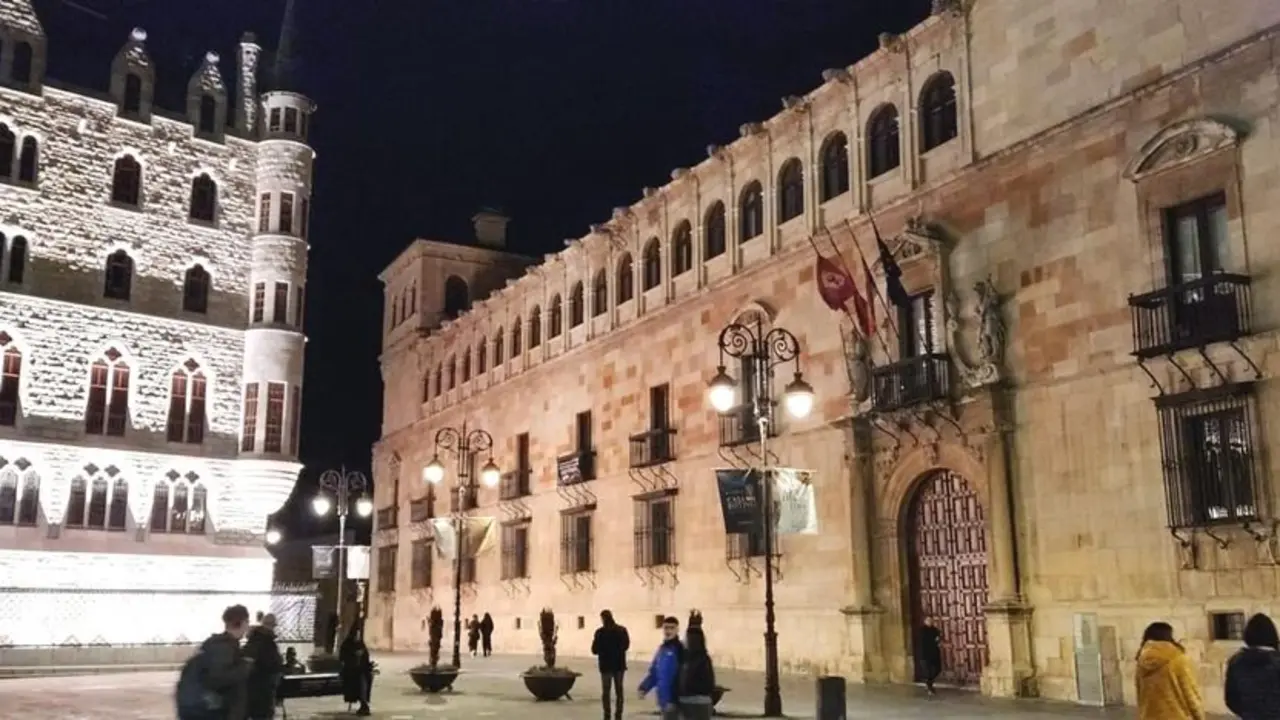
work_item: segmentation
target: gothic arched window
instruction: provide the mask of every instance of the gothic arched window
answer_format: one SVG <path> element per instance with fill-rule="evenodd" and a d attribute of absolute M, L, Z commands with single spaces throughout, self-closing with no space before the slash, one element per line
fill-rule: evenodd
<path fill-rule="evenodd" d="M 96 435 L 123 436 L 128 421 L 129 401 L 130 368 L 120 352 L 110 347 L 101 357 L 93 362 L 90 368 L 88 399 L 85 417 L 87 434 Z"/>
<path fill-rule="evenodd" d="M 661 244 L 657 237 L 650 239 L 644 247 L 642 257 L 642 290 L 647 291 L 657 287 L 662 281 L 662 271 Z"/>
<path fill-rule="evenodd" d="M 36 184 L 38 172 L 38 142 L 35 137 L 27 136 L 22 141 L 18 164 L 18 181 L 25 184 L 32 185 Z"/>
<path fill-rule="evenodd" d="M 557 294 L 553 297 L 550 305 L 548 323 L 548 338 L 556 338 L 561 335 L 563 328 L 563 309 L 561 296 Z"/>
<path fill-rule="evenodd" d="M 183 310 L 189 312 L 206 313 L 208 308 L 208 299 L 210 287 L 210 277 L 208 273 L 202 266 L 197 264 L 187 270 L 184 278 L 183 293 Z"/>
<path fill-rule="evenodd" d="M 493 335 L 493 356 L 492 360 L 494 368 L 500 365 L 504 362 L 504 340 L 505 336 L 503 328 L 499 327 Z"/>
<path fill-rule="evenodd" d="M 517 316 L 513 323 L 511 330 L 510 351 L 509 357 L 513 359 L 521 355 L 522 349 L 522 326 L 520 318 Z"/>
<path fill-rule="evenodd" d="M 758 181 L 753 181 L 744 187 L 740 196 L 739 212 L 740 216 L 740 241 L 745 242 L 762 234 L 764 221 L 763 214 L 763 197 L 761 185 Z"/>
<path fill-rule="evenodd" d="M 194 360 L 188 360 L 171 374 L 171 384 L 170 404 L 167 423 L 167 438 L 169 442 L 199 444 L 203 442 L 206 422 L 206 401 L 207 381 L 202 369 Z"/>
<path fill-rule="evenodd" d="M 868 145 L 867 149 L 868 177 L 873 179 L 898 167 L 900 163 L 899 117 L 896 107 L 891 104 L 884 104 L 874 111 L 868 121 L 867 131 Z"/>
<path fill-rule="evenodd" d="M 535 306 L 530 313 L 529 318 L 529 340 L 528 345 L 531 349 L 539 346 L 542 338 L 542 324 L 541 311 L 539 307 Z"/>
<path fill-rule="evenodd" d="M 112 180 L 112 187 L 111 200 L 116 203 L 128 206 L 136 207 L 140 204 L 141 194 L 142 168 L 139 162 L 133 156 L 125 155 L 115 161 Z"/>
<path fill-rule="evenodd" d="M 803 167 L 798 159 L 792 158 L 785 162 L 779 172 L 778 181 L 778 224 L 784 223 L 803 214 L 804 210 L 804 186 Z"/>
<path fill-rule="evenodd" d="M 604 268 L 600 268 L 596 273 L 593 279 L 593 294 L 591 312 L 592 317 L 596 317 L 605 313 L 608 308 L 608 295 L 607 272 Z"/>
<path fill-rule="evenodd" d="M 453 275 L 446 279 L 444 290 L 444 313 L 446 317 L 452 319 L 457 317 L 469 309 L 471 301 L 468 284 L 459 276 Z"/>
<path fill-rule="evenodd" d="M 171 470 L 165 477 L 157 481 L 153 495 L 150 523 L 150 529 L 152 533 L 204 534 L 207 511 L 207 490 L 196 474 L 191 471 L 184 476 Z"/>
<path fill-rule="evenodd" d="M 192 180 L 190 199 L 189 217 L 194 220 L 210 223 L 215 222 L 217 202 L 217 184 L 207 173 L 203 173 Z"/>
<path fill-rule="evenodd" d="M 569 310 L 569 324 L 571 328 L 577 327 L 583 323 L 585 318 L 584 306 L 585 300 L 585 295 L 583 283 L 580 280 L 573 285 L 570 293 Z"/>
<path fill-rule="evenodd" d="M 692 241 L 692 229 L 690 223 L 686 220 L 678 224 L 672 238 L 672 275 L 677 276 L 689 271 L 692 267 L 693 262 Z"/>
<path fill-rule="evenodd" d="M 723 254 L 726 250 L 727 245 L 726 238 L 726 230 L 725 207 L 722 202 L 716 201 L 707 211 L 704 222 L 704 260 L 709 260 Z"/>
<path fill-rule="evenodd" d="M 838 131 L 831 134 L 824 142 L 821 150 L 820 201 L 825 202 L 848 192 L 850 185 L 850 173 L 847 138 L 844 133 Z"/>
<path fill-rule="evenodd" d="M 16 236 L 11 241 L 9 251 L 8 281 L 17 284 L 23 283 L 28 251 L 28 242 L 24 236 Z M 0 245 L 3 245 L 3 236 L 0 234 Z"/>
<path fill-rule="evenodd" d="M 947 142 L 957 136 L 957 115 L 955 83 L 951 73 L 940 71 L 927 80 L 921 91 L 919 102 L 921 149 L 926 152 Z"/>
<path fill-rule="evenodd" d="M 108 256 L 105 267 L 103 297 L 122 300 L 129 300 L 131 296 L 131 287 L 134 264 L 132 259 L 125 250 L 121 249 L 114 252 Z"/>
<path fill-rule="evenodd" d="M 616 292 L 616 303 L 620 305 L 633 299 L 634 293 L 634 268 L 630 254 L 624 254 L 619 261 L 617 267 Z"/>
<path fill-rule="evenodd" d="M 40 477 L 23 459 L 6 466 L 0 473 L 0 525 L 34 526 L 38 523 L 40 503 Z"/>

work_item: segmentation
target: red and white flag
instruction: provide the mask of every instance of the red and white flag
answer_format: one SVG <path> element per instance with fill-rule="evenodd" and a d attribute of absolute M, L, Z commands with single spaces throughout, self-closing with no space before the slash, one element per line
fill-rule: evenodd
<path fill-rule="evenodd" d="M 849 314 L 854 321 L 857 328 L 864 336 L 870 337 L 874 331 L 873 311 L 859 291 L 850 273 L 826 257 L 819 253 L 817 257 L 816 273 L 819 294 L 826 305 L 831 309 Z M 849 312 L 848 304 L 852 299 L 854 307 L 853 315 Z"/>

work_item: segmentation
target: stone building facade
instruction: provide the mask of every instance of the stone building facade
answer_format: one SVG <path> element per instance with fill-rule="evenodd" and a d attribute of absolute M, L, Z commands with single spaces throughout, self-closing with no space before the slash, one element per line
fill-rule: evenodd
<path fill-rule="evenodd" d="M 647 655 L 656 617 L 699 608 L 719 662 L 758 669 L 763 664 L 762 544 L 724 534 L 713 469 L 760 463 L 739 415 L 718 416 L 706 404 L 706 386 L 719 363 L 716 334 L 735 319 L 754 318 L 797 334 L 818 405 L 805 421 L 781 419 L 769 461 L 814 470 L 820 534 L 784 536 L 776 550 L 779 644 L 785 670 L 841 673 L 868 682 L 912 682 L 914 635 L 925 615 L 937 619 L 945 635 L 946 680 L 993 694 L 1132 704 L 1133 658 L 1146 623 L 1171 621 L 1195 662 L 1211 709 L 1221 710 L 1221 675 L 1247 613 L 1277 610 L 1276 461 L 1266 433 L 1280 409 L 1275 388 L 1278 292 L 1269 270 L 1279 259 L 1267 239 L 1280 223 L 1280 64 L 1280 6 L 1244 0 L 1108 5 L 975 0 L 935 3 L 934 15 L 852 66 L 823 73 L 824 84 L 765 122 L 742 125 L 740 138 L 653 190 L 455 320 L 384 349 L 385 431 L 375 450 L 377 560 L 369 638 L 380 647 L 421 648 L 430 606 L 452 607 L 452 569 L 433 557 L 428 518 L 449 515 L 456 468 L 435 492 L 421 480 L 439 428 L 483 428 L 494 437 L 494 460 L 506 473 L 499 488 L 463 492 L 465 512 L 498 520 L 500 540 L 463 572 L 463 613 L 493 613 L 498 648 L 529 653 L 537 647 L 536 611 L 549 605 L 559 617 L 561 653 L 586 654 L 598 611 L 607 607 L 632 630 L 637 659 Z M 878 332 L 865 342 L 818 296 L 815 247 L 861 279 L 869 266 Z M 886 267 L 878 259 L 875 227 L 882 233 L 911 302 L 886 310 Z M 573 457 L 592 471 L 562 484 L 556 468 Z"/>
<path fill-rule="evenodd" d="M 313 151 L 305 142 L 313 103 L 293 90 L 293 61 L 285 32 L 273 72 L 259 70 L 261 48 L 250 34 L 241 40 L 231 75 L 212 51 L 188 82 L 187 107 L 173 114 L 152 103 L 158 72 L 147 52 L 145 31 L 135 29 L 104 74 L 110 78 L 106 94 L 62 86 L 43 74 L 49 39 L 27 0 L 0 8 L 0 476 L 0 665 L 46 662 L 81 664 L 181 657 L 219 625 L 220 610 L 237 601 L 265 610 L 272 586 L 272 559 L 263 546 L 266 518 L 288 498 L 296 479 L 304 338 L 302 328 Z"/>

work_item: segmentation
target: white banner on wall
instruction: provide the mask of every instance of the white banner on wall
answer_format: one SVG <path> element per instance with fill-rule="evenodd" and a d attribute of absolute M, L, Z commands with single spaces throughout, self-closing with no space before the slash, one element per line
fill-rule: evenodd
<path fill-rule="evenodd" d="M 346 578 L 350 580 L 369 580 L 370 574 L 370 546 L 348 546 L 347 555 Z"/>
<path fill-rule="evenodd" d="M 818 534 L 818 521 L 815 488 L 812 481 L 815 475 L 814 471 L 792 468 L 773 468 L 772 473 L 774 482 L 773 493 L 775 512 L 775 529 L 778 534 Z"/>

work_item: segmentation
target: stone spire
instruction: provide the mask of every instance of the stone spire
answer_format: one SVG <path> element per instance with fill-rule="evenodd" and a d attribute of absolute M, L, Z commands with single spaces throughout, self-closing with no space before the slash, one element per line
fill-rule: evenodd
<path fill-rule="evenodd" d="M 298 91 L 299 82 L 299 60 L 297 56 L 297 21 L 296 0 L 285 0 L 285 6 L 281 29 L 269 82 L 268 90 Z"/>

